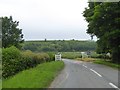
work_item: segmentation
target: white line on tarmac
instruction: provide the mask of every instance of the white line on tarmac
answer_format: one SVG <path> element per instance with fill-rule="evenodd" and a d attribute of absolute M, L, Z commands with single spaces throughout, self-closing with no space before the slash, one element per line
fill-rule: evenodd
<path fill-rule="evenodd" d="M 114 88 L 118 88 L 116 89 L 120 90 L 117 86 L 112 83 L 109 83 L 109 85 L 110 85 Z"/>
<path fill-rule="evenodd" d="M 92 69 L 89 69 L 92 71 L 100 77 L 101 77 L 103 76 L 99 74 L 99 73 Z"/>
<path fill-rule="evenodd" d="M 84 65 L 83 65 L 86 69 L 88 67 Z"/>

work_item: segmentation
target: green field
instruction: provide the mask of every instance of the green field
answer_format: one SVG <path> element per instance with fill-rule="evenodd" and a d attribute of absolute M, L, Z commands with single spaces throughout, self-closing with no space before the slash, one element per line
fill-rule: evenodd
<path fill-rule="evenodd" d="M 3 88 L 47 88 L 56 76 L 57 74 L 58 76 L 59 71 L 64 67 L 64 63 L 61 61 L 51 61 L 53 62 L 44 63 L 37 66 L 37 67 L 26 70 L 23 71 L 12 77 L 5 80 L 3 80 Z"/>
<path fill-rule="evenodd" d="M 81 53 L 79 52 L 61 52 L 62 56 L 62 58 L 66 58 L 71 59 L 81 58 Z"/>

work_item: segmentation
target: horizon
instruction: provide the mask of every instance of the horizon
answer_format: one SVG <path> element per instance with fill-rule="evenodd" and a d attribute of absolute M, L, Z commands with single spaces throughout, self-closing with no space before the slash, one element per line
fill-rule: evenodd
<path fill-rule="evenodd" d="M 46 41 L 92 41 L 97 42 L 94 40 L 85 40 L 73 39 L 46 39 Z M 40 39 L 38 40 L 24 40 L 27 41 L 45 41 L 45 39 Z"/>

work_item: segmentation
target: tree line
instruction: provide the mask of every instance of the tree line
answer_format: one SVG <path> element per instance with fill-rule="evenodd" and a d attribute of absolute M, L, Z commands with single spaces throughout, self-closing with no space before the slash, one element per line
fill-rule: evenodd
<path fill-rule="evenodd" d="M 48 51 L 57 52 L 67 52 L 71 51 L 69 52 L 74 51 L 95 51 L 96 47 L 96 42 L 94 41 L 86 41 L 72 40 L 52 40 L 48 41 L 44 40 L 46 41 L 25 41 L 25 42 L 22 49 L 25 50 L 30 50 L 36 52 L 34 51 L 39 52 L 50 52 Z"/>

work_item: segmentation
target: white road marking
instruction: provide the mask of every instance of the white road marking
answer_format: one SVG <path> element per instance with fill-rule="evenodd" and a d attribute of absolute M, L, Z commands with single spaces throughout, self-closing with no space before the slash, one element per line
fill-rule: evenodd
<path fill-rule="evenodd" d="M 86 69 L 88 67 L 84 65 L 83 65 Z"/>
<path fill-rule="evenodd" d="M 99 74 L 99 73 L 92 69 L 89 69 L 92 71 L 100 77 L 101 77 L 103 76 Z"/>
<path fill-rule="evenodd" d="M 69 74 L 70 73 L 66 72 L 66 77 L 57 85 L 59 86 L 68 78 Z"/>
<path fill-rule="evenodd" d="M 109 85 L 110 85 L 114 88 L 118 88 L 116 89 L 120 90 L 117 86 L 112 83 L 109 83 Z"/>

